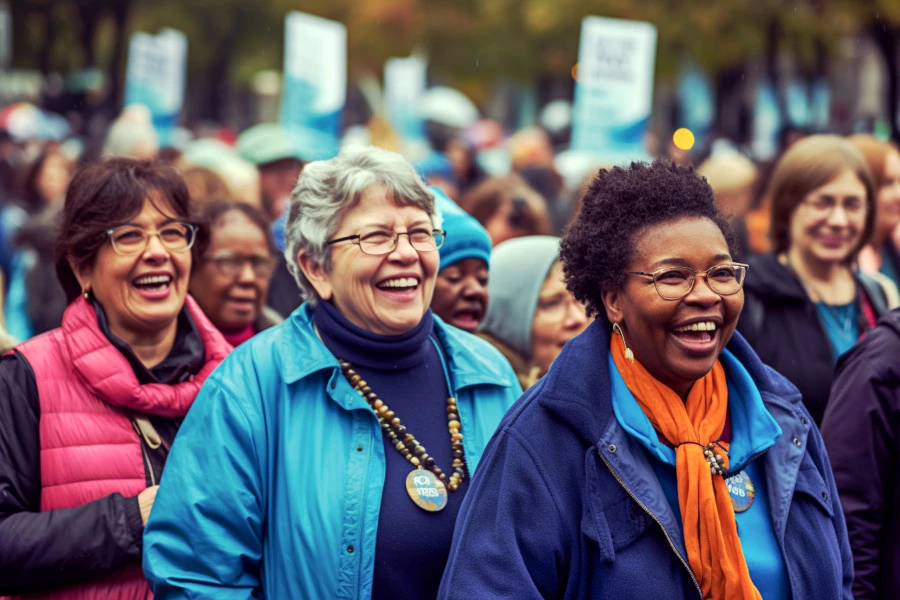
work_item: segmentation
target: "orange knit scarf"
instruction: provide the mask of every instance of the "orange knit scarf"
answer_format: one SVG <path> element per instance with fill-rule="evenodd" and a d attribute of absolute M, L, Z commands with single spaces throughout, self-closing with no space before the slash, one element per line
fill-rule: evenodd
<path fill-rule="evenodd" d="M 724 370 L 718 359 L 709 373 L 694 383 L 685 402 L 670 388 L 651 375 L 637 360 L 629 362 L 625 357 L 623 340 L 613 334 L 610 344 L 612 356 L 622 378 L 655 429 L 675 446 L 678 497 L 689 564 L 705 598 L 719 600 L 761 600 L 761 596 L 751 580 L 738 535 L 733 508 L 724 478 L 720 475 L 712 475 L 703 447 L 719 439 L 726 420 L 728 393 Z M 725 460 L 723 468 L 728 468 L 727 444 L 721 444 L 717 451 Z"/>

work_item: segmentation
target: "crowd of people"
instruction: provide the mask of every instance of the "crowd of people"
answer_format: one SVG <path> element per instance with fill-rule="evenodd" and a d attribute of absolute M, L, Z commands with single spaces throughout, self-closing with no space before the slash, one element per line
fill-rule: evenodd
<path fill-rule="evenodd" d="M 414 160 L 375 145 L 348 142 L 335 158 L 313 161 L 295 133 L 271 122 L 241 132 L 209 131 L 179 148 L 161 147 L 144 110 L 130 106 L 110 128 L 96 157 L 65 141 L 25 138 L 0 130 L 0 266 L 3 322 L 0 363 L 0 596 L 56 598 L 851 598 L 900 598 L 900 512 L 895 471 L 900 447 L 900 150 L 870 135 L 809 134 L 786 144 L 775 161 L 758 163 L 735 147 L 718 143 L 695 167 L 684 153 L 615 167 L 573 158 L 555 133 L 535 127 L 485 143 L 485 120 L 463 129 L 430 123 L 428 155 Z M 497 168 L 498 147 L 509 160 Z"/>

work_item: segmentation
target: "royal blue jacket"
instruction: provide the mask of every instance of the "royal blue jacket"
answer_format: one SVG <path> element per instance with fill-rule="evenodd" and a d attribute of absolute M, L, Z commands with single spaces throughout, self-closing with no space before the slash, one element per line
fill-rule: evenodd
<path fill-rule="evenodd" d="M 565 347 L 545 377 L 527 392 L 508 413 L 488 447 L 460 511 L 439 598 L 513 598 L 519 600 L 550 598 L 680 599 L 701 597 L 690 569 L 681 530 L 643 447 L 619 425 L 612 408 L 610 375 L 607 360 L 610 329 L 598 320 Z M 776 538 L 784 556 L 792 598 L 851 599 L 852 560 L 843 516 L 823 443 L 795 387 L 760 361 L 737 332 L 727 346 L 755 381 L 767 409 L 783 433 L 765 454 L 755 459 L 764 463 L 765 481 Z"/>
<path fill-rule="evenodd" d="M 143 540 L 145 573 L 158 600 L 173 598 L 248 598 L 365 599 L 371 596 L 377 528 L 385 473 L 385 456 L 380 425 L 368 404 L 343 376 L 337 361 L 314 333 L 310 309 L 304 304 L 282 324 L 269 329 L 238 347 L 206 381 L 182 426 L 171 451 Z M 500 354 L 484 341 L 444 324 L 435 316 L 435 331 L 448 359 L 448 372 L 456 393 L 468 469 L 475 471 L 487 442 L 504 414 L 521 393 L 514 371 Z M 410 548 L 410 569 L 415 567 L 415 548 Z"/>

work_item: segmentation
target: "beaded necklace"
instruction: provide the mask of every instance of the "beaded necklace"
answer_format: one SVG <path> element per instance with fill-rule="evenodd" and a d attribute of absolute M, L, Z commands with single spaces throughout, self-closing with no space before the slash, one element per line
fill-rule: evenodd
<path fill-rule="evenodd" d="M 348 381 L 366 401 L 375 412 L 383 432 L 398 452 L 416 468 L 406 477 L 406 488 L 410 497 L 415 504 L 426 511 L 435 512 L 442 510 L 448 503 L 448 491 L 455 492 L 466 474 L 467 469 L 462 441 L 461 425 L 456 400 L 452 395 L 447 398 L 448 427 L 450 434 L 453 459 L 452 464 L 453 472 L 449 478 L 437 465 L 435 460 L 407 429 L 396 415 L 388 406 L 354 370 L 349 362 L 339 359 L 341 370 Z"/>

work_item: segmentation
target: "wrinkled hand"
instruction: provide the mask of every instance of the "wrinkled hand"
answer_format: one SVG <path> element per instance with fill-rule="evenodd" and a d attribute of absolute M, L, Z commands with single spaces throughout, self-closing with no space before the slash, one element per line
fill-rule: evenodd
<path fill-rule="evenodd" d="M 138 499 L 142 521 L 142 524 L 146 526 L 152 507 L 156 497 L 159 486 L 155 485 L 145 489 L 138 495 Z"/>

